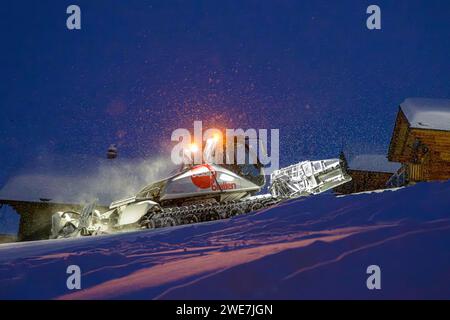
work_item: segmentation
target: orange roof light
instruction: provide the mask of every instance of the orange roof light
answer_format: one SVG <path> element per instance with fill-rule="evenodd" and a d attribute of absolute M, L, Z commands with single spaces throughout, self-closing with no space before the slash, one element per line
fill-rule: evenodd
<path fill-rule="evenodd" d="M 219 141 L 221 137 L 222 136 L 218 133 L 216 133 L 213 135 L 213 138 L 215 141 Z"/>

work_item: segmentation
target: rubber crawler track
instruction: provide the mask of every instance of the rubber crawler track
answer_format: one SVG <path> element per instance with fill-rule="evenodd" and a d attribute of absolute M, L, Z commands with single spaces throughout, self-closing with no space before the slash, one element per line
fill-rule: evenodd
<path fill-rule="evenodd" d="M 255 196 L 242 200 L 225 202 L 214 204 L 199 204 L 186 206 L 165 208 L 160 209 L 160 211 L 152 212 L 147 215 L 141 220 L 140 224 L 142 228 L 153 228 L 166 227 L 207 221 L 211 221 L 230 218 L 230 217 L 263 209 L 269 207 L 283 200 L 280 198 L 268 194 L 266 195 Z"/>

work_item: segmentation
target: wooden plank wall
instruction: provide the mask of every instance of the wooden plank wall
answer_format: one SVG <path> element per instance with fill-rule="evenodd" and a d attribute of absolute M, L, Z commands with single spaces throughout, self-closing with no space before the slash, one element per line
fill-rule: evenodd
<path fill-rule="evenodd" d="M 347 194 L 373 190 L 382 189 L 386 187 L 386 183 L 392 175 L 392 173 L 377 172 L 357 170 L 352 170 L 350 169 L 346 171 L 352 178 L 352 180 L 342 185 L 335 188 L 334 189 L 335 192 L 341 194 Z"/>
<path fill-rule="evenodd" d="M 402 111 L 399 109 L 394 130 L 389 149 L 388 158 L 391 161 L 403 163 L 407 166 L 408 177 L 412 181 L 446 180 L 450 179 L 450 131 L 446 131 L 427 129 L 410 128 L 408 121 Z M 414 154 L 412 147 L 417 139 L 428 148 L 428 152 L 424 153 L 419 153 L 417 163 L 413 163 Z"/>
<path fill-rule="evenodd" d="M 401 162 L 399 163 L 405 162 L 404 152 L 407 142 L 410 130 L 408 121 L 406 117 L 403 113 L 400 108 L 397 115 L 393 133 L 390 144 L 388 154 L 388 160 L 394 162 Z"/>

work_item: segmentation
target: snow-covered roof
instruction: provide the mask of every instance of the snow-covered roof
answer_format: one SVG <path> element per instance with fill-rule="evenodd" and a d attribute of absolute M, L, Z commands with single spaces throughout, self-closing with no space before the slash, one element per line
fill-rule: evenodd
<path fill-rule="evenodd" d="M 450 131 L 450 99 L 438 99 L 416 98 L 408 98 L 400 105 L 401 109 L 407 118 L 412 128 L 428 129 Z"/>
<path fill-rule="evenodd" d="M 357 155 L 350 161 L 348 166 L 350 170 L 354 170 L 369 171 L 378 172 L 395 173 L 400 168 L 401 164 L 394 162 L 389 162 L 385 155 L 377 154 L 364 154 L 362 155 Z"/>

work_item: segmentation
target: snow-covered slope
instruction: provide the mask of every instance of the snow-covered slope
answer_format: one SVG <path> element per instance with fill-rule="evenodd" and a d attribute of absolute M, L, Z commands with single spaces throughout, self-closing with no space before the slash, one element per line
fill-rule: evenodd
<path fill-rule="evenodd" d="M 161 299 L 276 299 L 345 298 L 368 299 L 391 298 L 450 298 L 450 183 L 426 183 L 394 191 L 338 197 L 323 195 L 288 202 L 271 209 L 222 221 L 148 231 L 89 238 L 33 242 L 0 245 L 0 299 L 27 298 L 92 299 L 114 298 Z M 66 267 L 73 264 L 79 265 L 82 271 L 82 290 L 69 291 L 66 287 Z M 366 286 L 366 268 L 374 264 L 381 267 L 381 290 L 368 290 Z"/>

